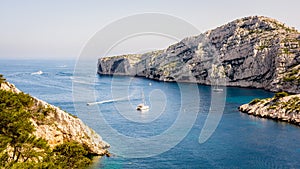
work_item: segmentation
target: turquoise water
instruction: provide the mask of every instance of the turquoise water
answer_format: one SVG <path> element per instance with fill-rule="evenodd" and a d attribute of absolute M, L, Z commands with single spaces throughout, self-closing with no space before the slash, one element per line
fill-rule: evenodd
<path fill-rule="evenodd" d="M 209 86 L 198 85 L 198 91 L 186 91 L 188 98 L 192 98 L 196 94 L 200 95 L 199 111 L 192 128 L 179 144 L 167 151 L 152 157 L 142 158 L 124 158 L 115 153 L 110 158 L 104 157 L 93 168 L 300 168 L 300 147 L 299 143 L 300 137 L 300 128 L 294 125 L 255 117 L 240 113 L 236 108 L 240 105 L 246 103 L 255 98 L 272 97 L 273 93 L 257 89 L 234 88 L 234 87 L 227 88 L 225 109 L 221 121 L 212 136 L 205 143 L 200 144 L 198 140 L 210 107 L 211 97 L 211 90 Z M 125 88 L 133 94 L 129 102 L 125 101 L 118 103 L 122 106 L 129 105 L 125 110 L 128 114 L 121 114 L 116 103 L 109 103 L 95 106 L 102 112 L 90 112 L 84 101 L 76 101 L 75 104 L 80 106 L 75 110 L 72 95 L 72 78 L 75 61 L 18 61 L 0 60 L 0 73 L 5 75 L 8 80 L 25 92 L 44 100 L 78 116 L 91 127 L 102 135 L 103 125 L 99 123 L 100 117 L 105 118 L 107 123 L 121 134 L 134 138 L 147 138 L 161 134 L 172 125 L 178 116 L 181 105 L 180 85 L 188 86 L 188 84 L 164 83 L 140 78 L 101 76 L 96 75 L 93 84 L 78 83 L 81 88 L 93 86 L 95 91 L 96 101 L 112 99 L 112 86 L 115 93 L 122 93 Z M 140 101 L 140 90 L 144 91 L 146 102 L 152 106 L 149 113 L 140 114 L 132 110 Z M 152 116 L 159 107 L 154 105 L 164 105 L 162 113 L 154 117 Z M 134 147 L 146 151 L 153 147 Z M 149 99 L 151 95 L 162 96 L 157 99 Z M 116 147 L 112 147 L 113 152 L 117 152 Z M 43 74 L 34 74 L 40 70 Z M 130 82 L 129 86 L 121 82 Z M 190 99 L 191 104 L 197 101 Z M 103 140 L 111 140 L 105 136 Z"/>

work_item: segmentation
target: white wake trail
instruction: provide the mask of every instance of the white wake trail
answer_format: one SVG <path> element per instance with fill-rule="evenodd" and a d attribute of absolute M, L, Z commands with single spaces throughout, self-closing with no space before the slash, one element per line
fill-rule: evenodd
<path fill-rule="evenodd" d="M 91 102 L 87 103 L 87 106 L 97 105 L 98 104 L 102 104 L 114 102 L 123 101 L 130 100 L 131 97 L 135 95 L 134 94 L 137 92 L 134 92 L 130 95 L 125 97 L 113 99 L 107 100 L 96 102 Z M 135 100 L 134 98 L 133 100 Z"/>

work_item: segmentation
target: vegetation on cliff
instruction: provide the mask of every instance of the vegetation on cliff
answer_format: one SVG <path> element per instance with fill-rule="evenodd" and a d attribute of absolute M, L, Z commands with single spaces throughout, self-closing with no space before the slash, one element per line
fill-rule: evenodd
<path fill-rule="evenodd" d="M 289 95 L 288 93 L 284 92 L 279 92 L 274 95 L 274 97 L 265 99 L 256 99 L 252 100 L 249 104 L 245 104 L 239 107 L 239 110 L 242 112 L 257 116 L 259 116 L 265 118 L 269 118 L 281 121 L 284 121 L 295 124 L 300 125 L 300 94 L 296 95 Z"/>
<path fill-rule="evenodd" d="M 7 81 L 6 80 L 5 78 L 4 78 L 2 74 L 0 74 L 0 86 L 1 88 L 1 84 Z"/>
<path fill-rule="evenodd" d="M 299 85 L 300 83 L 300 65 L 298 66 L 297 66 L 291 69 L 292 70 L 286 73 L 285 74 L 283 78 L 283 82 L 295 84 L 293 85 Z"/>
<path fill-rule="evenodd" d="M 31 119 L 36 118 L 43 120 L 44 114 L 49 110 L 32 109 L 34 102 L 32 97 L 27 94 L 21 93 L 15 93 L 8 91 L 0 90 L 0 142 L 0 167 L 7 168 L 82 168 L 88 166 L 91 162 L 92 156 L 88 155 L 87 147 L 75 142 L 66 142 L 55 147 L 56 148 L 51 149 L 46 140 L 37 137 L 32 133 L 36 130 L 32 124 Z"/>
<path fill-rule="evenodd" d="M 77 118 L 75 118 L 69 114 L 57 108 L 20 91 L 12 84 L 8 83 L 4 77 L 0 73 L 0 158 L 0 168 L 67 168 L 87 168 L 91 163 L 94 155 L 101 155 L 107 151 L 106 148 L 110 146 L 101 140 L 101 137 L 94 132 Z"/>

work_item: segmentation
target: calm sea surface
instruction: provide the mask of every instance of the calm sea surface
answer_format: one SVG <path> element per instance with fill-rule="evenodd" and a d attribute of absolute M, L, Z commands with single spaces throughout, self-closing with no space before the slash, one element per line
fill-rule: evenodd
<path fill-rule="evenodd" d="M 161 134 L 174 124 L 184 101 L 192 105 L 196 104 L 200 107 L 187 106 L 191 109 L 198 110 L 195 122 L 185 136 L 178 144 L 167 151 L 151 157 L 135 158 L 128 158 L 119 156 L 117 147 L 111 147 L 113 154 L 111 158 L 104 157 L 93 167 L 98 168 L 250 168 L 300 168 L 300 128 L 294 125 L 258 118 L 241 113 L 236 109 L 240 105 L 246 103 L 255 98 L 273 97 L 273 93 L 257 89 L 233 88 L 227 88 L 227 92 L 224 112 L 216 130 L 206 142 L 200 144 L 198 140 L 211 106 L 211 90 L 209 86 L 198 85 L 196 91 L 192 90 L 185 91 L 184 98 L 180 90 L 182 86 L 186 88 L 194 85 L 159 82 L 141 78 L 101 76 L 95 74 L 93 82 L 81 81 L 73 78 L 73 73 L 75 61 L 62 61 L 30 60 L 19 61 L 13 60 L 0 60 L 0 73 L 5 75 L 7 79 L 23 91 L 57 106 L 69 112 L 78 116 L 86 123 L 108 141 L 102 134 L 103 127 L 99 119 L 105 119 L 107 124 L 123 135 L 133 138 L 149 138 Z M 92 88 L 94 92 L 93 97 L 85 97 L 81 100 L 75 98 L 73 103 L 72 84 L 73 79 L 79 89 Z M 141 96 L 142 90 L 145 96 L 146 103 L 151 106 L 149 112 L 140 113 L 134 110 L 135 106 L 141 102 Z M 120 101 L 86 106 L 87 102 L 96 102 L 120 98 Z M 133 147 L 146 151 L 156 151 L 150 146 L 136 144 L 127 148 Z M 124 89 L 128 94 L 130 100 L 124 100 Z M 126 146 L 125 141 L 120 139 L 118 144 Z M 199 95 L 201 101 L 193 99 L 195 95 Z M 91 106 L 100 111 L 92 111 Z M 189 112 L 185 112 L 184 116 L 189 116 Z"/>

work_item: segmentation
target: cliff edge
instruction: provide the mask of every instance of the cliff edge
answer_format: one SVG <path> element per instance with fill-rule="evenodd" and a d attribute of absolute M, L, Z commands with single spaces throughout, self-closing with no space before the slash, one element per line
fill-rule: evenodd
<path fill-rule="evenodd" d="M 275 92 L 280 91 L 286 91 L 292 93 L 300 93 L 300 78 L 299 74 L 300 70 L 300 35 L 299 31 L 280 22 L 271 18 L 260 16 L 252 16 L 239 19 L 217 28 L 196 36 L 186 38 L 179 42 L 168 47 L 167 49 L 140 54 L 133 54 L 100 58 L 98 61 L 98 74 L 140 76 L 152 79 L 164 81 L 191 82 L 210 85 L 213 84 L 213 74 L 217 72 L 218 76 L 225 79 L 227 86 L 251 87 L 260 88 Z"/>

